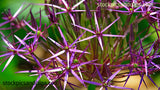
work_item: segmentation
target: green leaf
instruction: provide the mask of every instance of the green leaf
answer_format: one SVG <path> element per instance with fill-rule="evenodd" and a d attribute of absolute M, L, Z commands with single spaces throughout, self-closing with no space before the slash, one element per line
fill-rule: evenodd
<path fill-rule="evenodd" d="M 118 56 L 120 51 L 120 49 L 119 45 L 120 47 L 119 42 L 118 44 L 115 51 L 115 55 Z"/>
<path fill-rule="evenodd" d="M 127 41 L 125 37 L 123 40 L 123 48 L 126 48 L 127 46 Z"/>
<path fill-rule="evenodd" d="M 88 89 L 89 90 L 95 90 L 96 86 L 97 85 L 89 84 Z"/>

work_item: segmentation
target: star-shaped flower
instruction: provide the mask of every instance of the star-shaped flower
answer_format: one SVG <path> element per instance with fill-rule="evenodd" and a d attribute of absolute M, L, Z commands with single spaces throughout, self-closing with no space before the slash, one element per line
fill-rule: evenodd
<path fill-rule="evenodd" d="M 14 36 L 19 42 L 20 44 L 24 45 L 24 48 L 27 49 L 26 54 L 27 54 L 31 55 L 34 60 L 36 61 L 37 65 L 39 65 L 39 67 L 43 67 L 42 66 L 38 59 L 37 60 L 34 54 L 34 52 L 37 48 L 38 43 L 37 34 L 35 36 L 32 36 L 28 37 L 30 33 L 29 32 L 23 40 L 21 40 L 18 36 L 14 35 Z M 29 43 L 29 45 L 24 41 L 29 40 L 27 39 L 31 37 L 32 39 L 34 37 L 34 41 Z"/>
<path fill-rule="evenodd" d="M 57 71 L 59 72 L 60 70 L 62 73 L 63 75 L 64 73 L 64 85 L 63 90 L 65 90 L 68 80 L 69 75 L 70 73 L 75 77 L 85 86 L 82 75 L 80 69 L 80 67 L 87 64 L 91 64 L 97 60 L 92 60 L 85 62 L 77 63 L 79 62 L 77 58 L 76 60 L 75 53 L 76 52 L 72 52 L 70 57 L 69 59 L 69 63 L 68 65 L 68 60 L 62 60 L 58 57 L 51 57 L 53 58 L 50 57 L 42 61 L 50 61 L 54 58 L 61 64 L 57 70 L 57 68 L 49 70 L 50 71 L 45 71 L 47 72 L 51 72 L 49 73 Z M 50 50 L 49 50 L 52 55 L 55 56 L 55 54 Z M 79 74 L 79 75 L 76 73 L 77 71 Z M 67 61 L 67 63 L 64 62 Z M 80 54 L 80 56 L 79 59 L 81 56 Z M 79 76 L 80 74 L 80 78 Z M 84 55 L 84 52 L 83 53 Z"/>
<path fill-rule="evenodd" d="M 38 27 L 36 20 L 34 17 L 30 9 L 30 15 L 31 15 L 31 25 L 27 22 L 24 19 L 24 22 L 31 30 L 34 31 L 34 33 L 32 33 L 33 36 L 36 36 L 35 34 L 37 34 L 37 41 L 39 39 L 39 37 L 42 37 L 44 40 L 46 40 L 45 36 L 47 34 L 47 30 L 49 27 L 46 26 L 46 24 L 44 25 L 44 28 L 42 28 L 42 22 L 41 22 L 41 17 L 43 17 L 41 16 L 41 10 L 40 10 L 40 21 L 39 22 L 40 22 L 40 25 Z M 43 29 L 44 29 L 44 30 Z M 43 31 L 42 31 L 43 30 Z"/>
<path fill-rule="evenodd" d="M 56 86 L 51 82 L 53 82 L 52 78 L 54 77 L 51 78 L 50 76 L 50 72 L 49 74 L 50 70 L 49 67 L 51 63 L 48 63 L 44 68 L 40 63 L 39 68 L 40 69 L 31 70 L 19 71 L 15 73 L 35 73 L 29 76 L 37 76 L 38 74 L 38 77 L 35 82 L 34 85 L 33 85 L 31 90 L 34 90 L 36 86 L 37 85 L 39 80 L 40 80 L 43 75 L 47 78 L 50 83 L 52 83 L 53 86 L 56 90 L 58 90 Z M 54 72 L 55 72 L 63 70 L 63 68 L 55 68 L 54 71 L 51 69 L 53 73 Z M 34 59 L 36 59 L 35 57 Z"/>
<path fill-rule="evenodd" d="M 116 75 L 122 70 L 120 69 L 118 70 L 113 74 L 106 80 L 104 80 L 100 72 L 96 66 L 96 70 L 101 81 L 101 83 L 90 81 L 84 80 L 84 82 L 98 86 L 101 86 L 100 89 L 101 90 L 104 88 L 106 89 L 104 90 L 108 90 L 107 87 L 115 88 L 120 89 L 127 89 L 131 90 L 131 88 L 122 87 L 116 86 L 110 84 L 111 80 L 113 80 Z"/>
<path fill-rule="evenodd" d="M 24 48 L 20 49 L 20 45 L 17 47 L 12 44 L 7 40 L 3 37 L 1 37 L 2 39 L 8 47 L 7 46 L 8 51 L 4 54 L 0 55 L 0 57 L 4 57 L 5 56 L 9 57 L 9 58 L 5 66 L 2 71 L 2 72 L 6 69 L 9 64 L 13 59 L 16 54 L 20 57 L 24 59 L 29 62 L 29 60 L 25 57 L 23 53 L 24 53 L 27 51 L 23 49 Z M 3 62 L 2 61 L 2 63 L 3 63 Z"/>
<path fill-rule="evenodd" d="M 75 21 L 73 15 L 70 13 L 75 12 L 85 12 L 85 10 L 75 10 L 76 6 L 77 7 L 85 1 L 86 0 L 82 0 L 78 2 L 78 3 L 71 7 L 70 7 L 66 1 L 64 0 L 62 0 L 63 5 L 64 3 L 65 8 L 63 8 L 59 6 L 52 4 L 38 4 L 41 5 L 54 6 L 52 7 L 57 8 L 63 11 L 61 12 L 56 13 L 56 15 L 64 13 L 68 13 L 74 25 L 75 25 Z"/>
<path fill-rule="evenodd" d="M 7 20 L 5 22 L 1 23 L 0 22 L 0 27 L 16 19 L 19 14 L 19 13 L 22 11 L 20 10 L 25 11 L 21 9 L 23 8 L 24 4 L 23 3 L 15 13 L 16 14 L 12 15 L 10 9 L 8 9 L 8 12 L 4 13 L 1 14 L 5 17 L 1 17 L 5 20 Z M 28 6 L 27 5 L 27 7 L 28 7 Z"/>
<path fill-rule="evenodd" d="M 67 42 L 67 41 L 64 36 L 59 26 L 58 25 L 58 29 L 63 40 L 64 45 L 62 45 L 57 42 L 49 37 L 47 38 L 49 39 L 60 48 L 63 50 L 57 53 L 53 56 L 52 57 L 52 58 L 60 55 L 64 53 L 66 53 L 67 57 L 67 61 L 69 66 L 69 58 L 70 54 L 68 53 L 73 52 L 83 53 L 83 52 L 84 51 L 80 50 L 77 49 L 73 47 L 75 47 L 74 44 L 78 42 L 76 41 L 78 41 L 81 36 L 82 38 L 82 36 L 85 32 L 80 35 L 73 43 L 69 45 Z M 89 55 L 89 52 L 84 52 L 84 53 L 88 53 Z"/>
<path fill-rule="evenodd" d="M 121 13 L 129 13 L 129 14 L 132 14 L 132 13 L 139 13 L 143 11 L 138 11 L 143 6 L 138 4 L 138 3 L 135 2 L 135 0 L 132 0 L 131 2 L 129 2 L 126 6 L 125 4 L 123 4 L 123 2 L 120 1 L 120 0 L 117 0 L 117 1 L 122 7 L 124 7 L 127 11 L 124 11 L 124 10 L 113 10 L 113 9 L 107 9 L 111 11 L 121 12 Z M 137 6 L 135 7 L 136 4 L 137 4 Z M 130 6 L 127 6 L 127 5 L 130 5 Z M 138 5 L 139 5 L 139 6 Z"/>
<path fill-rule="evenodd" d="M 95 23 L 96 27 L 96 31 L 91 30 L 81 26 L 77 25 L 74 25 L 77 27 L 84 30 L 89 32 L 95 35 L 91 36 L 90 36 L 86 38 L 79 41 L 77 42 L 80 42 L 91 39 L 97 37 L 98 39 L 98 41 L 100 45 L 102 52 L 103 50 L 102 38 L 103 36 L 108 37 L 126 37 L 123 35 L 117 35 L 107 34 L 103 34 L 106 30 L 112 26 L 120 17 L 119 17 L 109 25 L 102 30 L 100 30 L 98 23 L 97 17 L 95 12 L 94 15 Z"/>

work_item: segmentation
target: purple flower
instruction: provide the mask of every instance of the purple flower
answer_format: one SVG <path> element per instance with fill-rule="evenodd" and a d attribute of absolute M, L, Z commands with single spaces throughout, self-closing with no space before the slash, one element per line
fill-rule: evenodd
<path fill-rule="evenodd" d="M 29 76 L 37 76 L 38 74 L 38 77 L 35 82 L 34 85 L 33 85 L 31 90 L 35 90 L 34 89 L 36 86 L 38 82 L 44 74 L 45 77 L 46 75 L 46 77 L 50 83 L 53 82 L 52 78 L 54 77 L 50 77 L 50 73 L 48 72 L 51 70 L 48 69 L 50 64 L 50 62 L 46 67 L 42 67 L 42 65 L 40 65 L 40 68 L 36 70 L 31 70 L 19 71 L 15 73 L 36 73 Z M 54 72 L 59 71 L 62 69 L 60 68 L 56 68 Z M 53 84 L 52 84 L 55 89 L 58 90 L 58 88 Z M 53 73 L 53 70 L 52 71 Z M 47 87 L 46 86 L 46 88 L 47 88 Z"/>
<path fill-rule="evenodd" d="M 18 9 L 14 15 L 12 15 L 10 9 L 8 9 L 8 12 L 4 13 L 1 14 L 5 17 L 2 17 L 2 19 L 7 20 L 5 22 L 1 23 L 0 22 L 0 27 L 16 19 L 20 12 L 23 7 L 24 4 L 22 4 L 19 9 Z"/>
<path fill-rule="evenodd" d="M 138 3 L 135 2 L 135 0 L 132 0 L 132 2 L 128 2 L 126 5 L 122 2 L 120 0 L 116 0 L 119 4 L 127 10 L 127 11 L 122 10 L 118 10 L 108 9 L 108 10 L 122 13 L 128 13 L 129 15 L 133 13 L 139 13 L 143 11 L 137 11 L 143 6 L 138 4 L 139 6 L 134 7 L 136 6 L 134 5 Z M 128 5 L 129 5 L 129 6 L 128 7 Z"/>
<path fill-rule="evenodd" d="M 118 70 L 113 74 L 106 80 L 104 80 L 101 74 L 100 73 L 100 72 L 96 66 L 95 65 L 97 73 L 100 79 L 101 83 L 90 81 L 84 80 L 84 82 L 98 86 L 101 86 L 100 89 L 101 90 L 104 88 L 106 89 L 104 90 L 108 90 L 107 87 L 115 88 L 120 89 L 130 89 L 131 90 L 131 88 L 120 87 L 118 86 L 111 85 L 111 82 L 115 77 L 121 70 L 121 69 Z"/>
<path fill-rule="evenodd" d="M 118 18 L 109 25 L 102 30 L 100 30 L 98 23 L 97 17 L 95 12 L 94 15 L 95 23 L 96 27 L 96 31 L 95 29 L 94 31 L 78 25 L 75 25 L 75 26 L 80 28 L 93 34 L 95 35 L 91 36 L 90 36 L 86 38 L 79 41 L 77 42 L 80 42 L 91 39 L 97 37 L 102 51 L 103 51 L 103 47 L 102 38 L 103 36 L 108 37 L 126 37 L 123 35 L 117 35 L 107 34 L 103 34 L 106 30 L 112 26 L 120 17 Z"/>
<path fill-rule="evenodd" d="M 152 79 L 151 75 L 160 70 L 160 65 L 157 60 L 160 58 L 159 51 L 160 45 L 159 47 L 160 40 L 159 33 L 158 35 L 160 24 L 160 11 L 159 3 L 152 0 L 107 0 L 105 3 L 101 0 L 92 1 L 94 0 L 49 0 L 44 0 L 44 3 L 36 4 L 30 3 L 25 8 L 23 3 L 13 16 L 10 9 L 6 12 L 2 14 L 5 21 L 0 24 L 0 31 L 1 37 L 6 46 L 7 51 L 2 51 L 0 56 L 2 59 L 0 65 L 5 62 L 2 72 L 7 68 L 16 55 L 29 62 L 29 63 L 34 62 L 32 70 L 23 70 L 16 73 L 31 73 L 30 77 L 31 76 L 38 76 L 31 90 L 35 89 L 39 81 L 43 76 L 47 78 L 48 83 L 45 87 L 46 90 L 48 87 L 53 86 L 56 90 L 60 89 L 65 90 L 67 85 L 74 89 L 74 87 L 81 87 L 74 84 L 69 81 L 69 77 L 75 77 L 85 88 L 87 84 L 93 84 L 97 86 L 100 86 L 100 90 L 105 89 L 111 88 L 122 89 L 132 89 L 124 87 L 132 75 L 140 76 L 139 86 L 136 88 L 139 90 L 143 82 L 147 86 L 146 82 L 144 79 L 145 76 L 159 89 L 156 83 Z M 18 16 L 31 5 L 41 5 L 45 7 L 43 10 L 37 10 L 37 13 L 33 13 L 32 7 L 25 16 L 20 17 Z M 115 78 L 127 77 L 125 78 L 123 86 L 115 86 Z M 157 36 L 154 42 L 148 40 L 149 36 L 153 34 L 156 31 Z M 45 22 L 43 25 L 42 16 L 47 15 L 46 21 L 50 24 L 48 26 Z M 44 51 L 42 51 L 43 55 L 39 55 L 39 50 L 38 46 L 42 47 Z M 2 27 L 9 22 L 10 26 L 8 27 Z M 115 17 L 117 18 L 111 22 L 108 18 L 112 19 Z M 22 35 L 26 35 L 20 37 L 22 30 L 25 30 Z M 118 24 L 114 26 L 116 27 L 111 28 L 112 24 Z M 92 11 L 94 11 L 94 18 L 92 18 Z M 90 29 L 86 28 L 83 26 L 88 26 L 92 28 Z M 4 35 L 7 33 L 6 30 L 10 32 L 9 35 Z M 119 73 L 124 70 L 128 70 L 124 73 Z M 13 42 L 8 41 L 12 37 Z M 152 26 L 155 31 L 151 32 Z M 147 43 L 141 42 L 146 39 Z M 113 35 L 112 33 L 116 33 L 118 35 Z M 90 8 L 94 8 L 94 10 L 90 10 Z M 108 26 L 104 26 L 107 22 Z M 138 42 L 138 37 L 141 37 Z M 44 11 L 44 14 L 40 13 Z M 120 20 L 120 16 L 123 17 Z M 101 28 L 100 26 L 105 27 Z"/>
<path fill-rule="evenodd" d="M 57 8 L 63 11 L 61 12 L 56 13 L 56 15 L 64 13 L 68 13 L 74 25 L 75 25 L 75 21 L 73 15 L 72 16 L 71 12 L 83 12 L 86 10 L 74 10 L 75 8 L 79 6 L 79 5 L 85 1 L 86 0 L 82 0 L 73 6 L 71 8 L 65 0 L 62 0 L 63 5 L 64 3 L 65 8 L 63 8 L 59 6 L 52 4 L 38 4 L 41 5 L 54 6 L 52 7 Z"/>
<path fill-rule="evenodd" d="M 143 49 L 142 43 L 141 39 L 139 39 L 140 43 L 140 48 L 138 52 L 133 52 L 134 50 L 133 51 L 131 45 L 129 42 L 130 50 L 130 54 L 131 60 L 129 64 L 119 65 L 112 65 L 114 66 L 123 67 L 124 69 L 127 68 L 130 70 L 127 75 L 124 75 L 128 77 L 127 78 L 124 84 L 124 86 L 125 86 L 131 75 L 139 75 L 141 78 L 138 89 L 139 90 L 142 83 L 143 81 L 146 85 L 146 83 L 143 79 L 144 75 L 146 75 L 152 82 L 157 88 L 158 86 L 156 84 L 149 75 L 156 70 L 159 70 L 160 69 L 159 65 L 158 65 L 151 61 L 154 59 L 159 57 L 160 56 L 155 54 L 151 55 L 151 53 L 152 51 L 155 43 L 152 44 L 149 49 L 146 55 L 145 53 L 145 49 Z M 154 51 L 155 53 L 157 52 L 155 51 Z"/>
<path fill-rule="evenodd" d="M 58 25 L 58 29 L 63 40 L 64 45 L 62 45 L 57 42 L 49 37 L 47 38 L 49 39 L 60 48 L 62 49 L 64 49 L 53 56 L 52 55 L 52 59 L 54 57 L 56 57 L 66 52 L 68 65 L 69 65 L 69 60 L 70 52 L 76 52 L 81 53 L 84 51 L 80 50 L 77 49 L 73 47 L 75 47 L 74 44 L 78 41 L 81 36 L 82 38 L 82 36 L 85 32 L 80 35 L 73 43 L 69 45 L 67 42 L 67 41 L 64 36 L 59 26 Z M 89 55 L 89 52 L 85 52 L 83 53 L 88 53 Z"/>
<path fill-rule="evenodd" d="M 31 30 L 34 31 L 34 33 L 32 33 L 34 37 L 35 34 L 37 34 L 36 36 L 37 36 L 37 40 L 39 40 L 39 37 L 42 37 L 43 39 L 46 40 L 45 36 L 47 34 L 47 30 L 50 27 L 50 25 L 47 27 L 45 23 L 44 28 L 42 28 L 42 22 L 41 22 L 41 17 L 43 17 L 41 16 L 41 10 L 40 10 L 40 25 L 38 26 L 36 21 L 31 11 L 30 11 L 30 14 L 31 14 L 31 24 L 32 24 L 32 26 L 28 22 L 26 22 L 25 19 L 24 22 Z M 44 29 L 44 30 L 43 29 Z M 43 30 L 43 31 L 42 30 Z"/>
<path fill-rule="evenodd" d="M 25 38 L 22 40 L 18 37 L 19 36 L 14 35 L 16 39 L 20 42 L 20 44 L 24 45 L 24 49 L 25 47 L 27 49 L 26 53 L 32 56 L 32 57 L 36 62 L 39 66 L 40 67 L 42 67 L 41 63 L 39 61 L 34 55 L 34 51 L 37 49 L 38 41 L 36 36 L 34 36 L 34 40 L 31 44 L 31 41 L 29 45 L 27 45 L 25 41 L 26 41 L 29 34 L 27 34 Z M 31 38 L 33 38 L 32 35 Z M 36 33 L 36 35 L 37 35 L 37 34 Z M 29 38 L 30 38 L 30 37 L 29 36 Z"/>
<path fill-rule="evenodd" d="M 20 45 L 17 47 L 13 45 L 15 44 L 11 44 L 8 40 L 3 37 L 1 37 L 2 39 L 8 47 L 7 46 L 8 51 L 5 53 L 1 55 L 0 56 L 1 57 L 7 56 L 5 57 L 9 58 L 5 66 L 2 71 L 3 72 L 7 67 L 13 59 L 14 58 L 16 54 L 20 57 L 24 59 L 29 62 L 29 60 L 25 57 L 23 53 L 24 53 L 27 51 L 23 49 L 20 49 Z M 3 63 L 3 62 L 2 61 L 2 63 Z"/>
<path fill-rule="evenodd" d="M 91 64 L 95 61 L 97 60 L 91 60 L 87 62 L 84 62 L 78 63 L 78 59 L 76 59 L 75 54 L 75 52 L 72 52 L 70 57 L 69 58 L 69 65 L 68 62 L 68 58 L 67 56 L 67 60 L 63 61 L 65 60 L 62 60 L 58 57 L 51 57 L 44 60 L 42 61 L 50 61 L 50 59 L 55 58 L 56 58 L 56 60 L 62 65 L 60 67 L 53 69 L 48 70 L 45 72 L 51 72 L 49 73 L 53 72 L 57 72 L 62 71 L 62 74 L 66 74 L 64 76 L 64 85 L 63 90 L 65 90 L 68 79 L 70 73 L 75 77 L 85 86 L 84 82 L 83 81 L 82 72 L 81 74 L 80 68 L 82 65 Z M 55 54 L 50 50 L 49 50 L 52 55 L 55 56 Z M 76 72 L 77 72 L 80 74 L 80 78 L 79 75 L 78 76 Z M 67 61 L 67 63 L 64 62 Z"/>
<path fill-rule="evenodd" d="M 52 12 L 49 8 L 48 6 L 47 9 L 49 13 L 49 17 L 48 17 L 50 20 L 51 21 L 55 24 L 59 23 L 58 22 L 58 19 L 56 18 L 54 8 L 52 6 Z"/>
<path fill-rule="evenodd" d="M 148 19 L 150 23 L 157 21 L 159 27 L 160 25 L 159 20 L 160 14 L 159 9 L 160 11 L 160 8 L 156 6 L 156 5 L 153 0 L 143 3 L 143 6 L 141 7 L 141 11 L 143 11 L 142 14 L 142 16 Z"/>
<path fill-rule="evenodd" d="M 148 51 L 146 55 L 145 56 L 145 52 L 143 48 L 141 39 L 139 39 L 140 41 L 140 51 L 142 51 L 137 53 L 139 53 L 139 57 L 140 61 L 142 61 L 144 64 L 146 76 L 148 76 L 148 74 L 149 70 L 147 70 L 151 68 L 150 67 L 154 66 L 158 69 L 160 69 L 160 66 L 155 64 L 155 63 L 151 61 L 154 59 L 160 57 L 160 55 L 157 55 L 157 50 L 155 51 L 153 55 L 150 55 L 154 45 L 154 43 L 152 44 Z M 142 55 L 141 57 L 140 53 L 142 53 Z M 143 65 L 142 62 L 141 65 Z M 144 61 L 145 62 L 143 62 L 143 61 Z M 152 69 L 153 69 L 153 68 L 152 67 Z"/>

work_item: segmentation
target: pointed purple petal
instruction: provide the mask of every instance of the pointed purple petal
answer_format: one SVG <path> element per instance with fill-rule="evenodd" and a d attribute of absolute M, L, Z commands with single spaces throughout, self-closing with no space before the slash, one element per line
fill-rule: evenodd
<path fill-rule="evenodd" d="M 95 34 L 95 32 L 93 31 L 83 27 L 78 25 L 73 25 L 79 28 L 89 32 Z"/>
<path fill-rule="evenodd" d="M 63 90 L 65 90 L 66 87 L 69 74 L 68 70 L 65 74 L 64 81 L 64 86 Z"/>
<path fill-rule="evenodd" d="M 14 13 L 13 17 L 16 18 L 23 7 L 24 4 L 22 4 L 15 14 Z"/>
<path fill-rule="evenodd" d="M 148 71 L 147 62 L 148 61 L 144 60 L 145 66 L 146 77 L 148 75 Z"/>
<path fill-rule="evenodd" d="M 70 58 L 70 65 L 71 65 L 75 56 L 75 52 L 72 52 L 72 54 Z"/>
<path fill-rule="evenodd" d="M 77 69 L 79 73 L 82 80 L 83 80 L 83 77 L 81 71 L 79 67 L 77 67 Z"/>
<path fill-rule="evenodd" d="M 67 66 L 69 69 L 70 65 L 70 56 L 68 51 L 66 52 L 67 58 Z"/>
<path fill-rule="evenodd" d="M 21 44 L 25 46 L 27 44 L 22 40 L 18 37 L 19 36 L 14 35 L 14 36 Z"/>
<path fill-rule="evenodd" d="M 123 86 L 124 87 L 127 83 L 127 82 L 129 79 L 131 75 L 129 74 L 127 77 L 127 78 Z M 129 73 L 132 73 L 132 69 L 133 70 L 132 68 Z"/>
<path fill-rule="evenodd" d="M 63 48 L 62 44 L 61 46 L 60 44 L 49 37 L 48 37 L 52 42 L 58 46 L 58 47 Z"/>
<path fill-rule="evenodd" d="M 83 79 L 84 82 L 95 85 L 100 86 L 103 84 L 95 82 L 84 80 Z"/>
<path fill-rule="evenodd" d="M 121 5 L 129 11 L 129 8 L 123 4 L 123 3 L 118 0 L 117 0 Z"/>
<path fill-rule="evenodd" d="M 156 58 L 160 58 L 160 55 L 156 55 L 155 57 L 154 55 L 154 60 Z"/>
<path fill-rule="evenodd" d="M 44 74 L 40 74 L 34 84 L 32 88 L 32 90 L 34 90 L 35 87 L 38 82 L 42 76 Z"/>
<path fill-rule="evenodd" d="M 135 12 L 141 8 L 141 6 L 137 7 L 135 10 L 134 8 L 134 12 Z"/>
<path fill-rule="evenodd" d="M 40 74 L 37 73 L 35 74 L 28 75 L 31 76 L 38 76 Z"/>
<path fill-rule="evenodd" d="M 69 51 L 73 52 L 82 53 L 91 54 L 89 52 L 85 52 L 81 50 L 74 49 L 69 49 Z"/>
<path fill-rule="evenodd" d="M 66 9 L 56 5 L 52 4 L 36 4 L 38 5 L 42 5 L 45 6 L 43 5 L 49 6 L 53 6 L 55 8 L 62 9 L 60 10 L 66 11 Z"/>
<path fill-rule="evenodd" d="M 102 87 L 98 90 L 103 90 L 103 85 Z M 105 90 L 107 90 L 107 87 L 105 87 Z"/>
<path fill-rule="evenodd" d="M 56 57 L 56 61 L 57 60 L 63 65 L 64 65 L 63 61 L 61 61 L 63 60 L 58 57 Z M 51 53 L 50 49 L 49 52 L 53 55 L 54 55 L 52 51 Z"/>
<path fill-rule="evenodd" d="M 40 18 L 39 16 L 40 21 L 38 22 L 40 22 L 40 26 L 39 26 L 41 29 L 42 23 L 41 16 L 42 18 L 41 11 L 41 7 L 40 10 Z"/>
<path fill-rule="evenodd" d="M 101 37 L 98 37 L 98 39 L 102 52 L 103 50 L 102 40 Z"/>
<path fill-rule="evenodd" d="M 0 57 L 9 56 L 9 55 L 13 55 L 13 52 L 8 52 L 10 53 L 7 53 L 0 55 Z"/>
<path fill-rule="evenodd" d="M 91 64 L 93 62 L 97 61 L 97 58 L 96 60 L 92 60 L 87 62 L 83 62 L 79 64 L 77 64 L 73 66 L 72 67 L 72 68 L 79 67 L 86 64 Z"/>
<path fill-rule="evenodd" d="M 96 26 L 96 30 L 99 32 L 100 32 L 98 23 L 96 13 L 94 13 L 94 17 Z"/>
<path fill-rule="evenodd" d="M 150 63 L 153 64 L 156 68 L 160 69 L 160 66 L 156 64 L 153 62 Z"/>
<path fill-rule="evenodd" d="M 42 61 L 42 62 L 47 61 L 50 59 L 55 58 L 60 55 L 64 53 L 66 51 L 64 50 L 61 51 L 55 54 L 51 54 L 54 55 L 50 57 Z"/>
<path fill-rule="evenodd" d="M 86 31 L 84 31 L 73 43 L 68 47 L 72 47 L 76 42 L 77 44 L 77 42 L 83 35 Z"/>
<path fill-rule="evenodd" d="M 62 38 L 65 45 L 66 46 L 68 46 L 68 44 L 61 30 L 59 26 L 58 25 L 58 29 L 60 33 Z"/>
<path fill-rule="evenodd" d="M 44 68 L 43 67 L 37 58 L 32 54 L 31 55 L 36 62 L 40 68 Z"/>
<path fill-rule="evenodd" d="M 105 83 L 107 83 L 112 80 L 113 80 L 113 78 L 122 70 L 120 69 L 117 71 L 109 77 Z"/>
<path fill-rule="evenodd" d="M 65 0 L 61 0 L 67 9 L 69 7 L 66 1 Z"/>
<path fill-rule="evenodd" d="M 35 32 L 38 31 L 36 29 L 32 27 L 29 23 L 24 20 L 24 22 L 29 28 Z"/>
<path fill-rule="evenodd" d="M 11 55 L 6 64 L 2 71 L 3 72 L 7 67 L 14 57 L 14 55 Z"/>
<path fill-rule="evenodd" d="M 118 20 L 121 18 L 119 17 L 115 20 L 105 28 L 100 32 L 102 33 L 108 29 L 110 27 Z"/>
<path fill-rule="evenodd" d="M 102 34 L 102 36 L 111 37 L 126 37 L 123 35 L 118 35 L 106 34 Z"/>
<path fill-rule="evenodd" d="M 154 85 L 158 88 L 157 84 L 154 82 L 152 78 L 148 75 L 147 77 L 151 80 Z"/>
<path fill-rule="evenodd" d="M 0 27 L 12 21 L 7 20 L 9 21 L 6 21 L 2 23 L 0 23 Z"/>
<path fill-rule="evenodd" d="M 149 52 L 148 50 L 147 55 L 149 55 L 150 54 L 152 49 L 153 49 L 155 42 L 154 42 L 149 49 Z"/>
<path fill-rule="evenodd" d="M 100 72 L 96 66 L 95 65 L 96 69 L 97 73 L 98 73 L 99 77 L 101 80 L 101 82 L 103 82 L 103 78 Z"/>
<path fill-rule="evenodd" d="M 85 12 L 87 10 L 72 10 L 72 12 Z M 96 10 L 95 9 L 95 11 L 96 11 Z"/>
<path fill-rule="evenodd" d="M 14 48 L 12 44 L 10 43 L 8 43 L 10 42 L 6 40 L 2 37 L 1 37 L 8 47 L 13 48 Z"/>
<path fill-rule="evenodd" d="M 133 90 L 131 88 L 121 87 L 117 86 L 109 85 L 109 87 L 120 89 L 126 89 Z"/>
<path fill-rule="evenodd" d="M 72 7 L 72 10 L 79 6 L 79 5 L 85 1 L 86 0 L 82 0 L 76 4 Z"/>
<path fill-rule="evenodd" d="M 20 52 L 27 52 L 27 50 L 19 49 L 10 48 L 12 49 L 12 50 Z"/>
<path fill-rule="evenodd" d="M 39 71 L 37 70 L 27 70 L 25 71 L 19 71 L 15 73 L 37 73 Z"/>
<path fill-rule="evenodd" d="M 63 12 L 58 12 L 54 14 L 56 15 L 66 13 L 66 11 L 61 11 Z"/>
<path fill-rule="evenodd" d="M 140 47 L 143 55 L 144 56 L 145 55 L 144 50 L 142 45 L 142 41 L 139 36 Z"/>
<path fill-rule="evenodd" d="M 74 76 L 75 77 L 85 86 L 84 81 L 81 79 L 80 78 L 72 69 L 71 72 Z"/>
<path fill-rule="evenodd" d="M 57 67 L 59 68 L 49 69 L 44 72 L 57 72 L 65 70 L 65 68 L 61 67 Z"/>
<path fill-rule="evenodd" d="M 139 90 L 142 83 L 144 74 L 139 76 L 141 76 L 141 79 L 139 84 L 138 89 Z"/>
<path fill-rule="evenodd" d="M 92 35 L 94 36 L 90 36 L 81 40 L 77 41 L 80 42 L 85 41 L 93 38 L 97 36 L 98 35 Z"/>
<path fill-rule="evenodd" d="M 20 54 L 18 54 L 18 56 L 24 59 L 29 62 L 30 62 L 27 58 Z"/>
<path fill-rule="evenodd" d="M 36 21 L 31 11 L 31 8 L 30 10 L 31 21 L 32 27 L 33 27 L 37 29 L 38 29 L 38 26 Z"/>
<path fill-rule="evenodd" d="M 75 25 L 75 21 L 73 15 L 70 13 L 68 13 L 73 23 L 73 25 Z"/>

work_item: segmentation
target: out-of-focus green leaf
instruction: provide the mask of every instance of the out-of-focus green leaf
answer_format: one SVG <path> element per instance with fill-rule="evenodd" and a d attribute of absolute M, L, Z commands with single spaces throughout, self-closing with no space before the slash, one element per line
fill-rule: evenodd
<path fill-rule="evenodd" d="M 95 90 L 96 86 L 97 85 L 89 84 L 88 89 L 89 90 Z"/>

